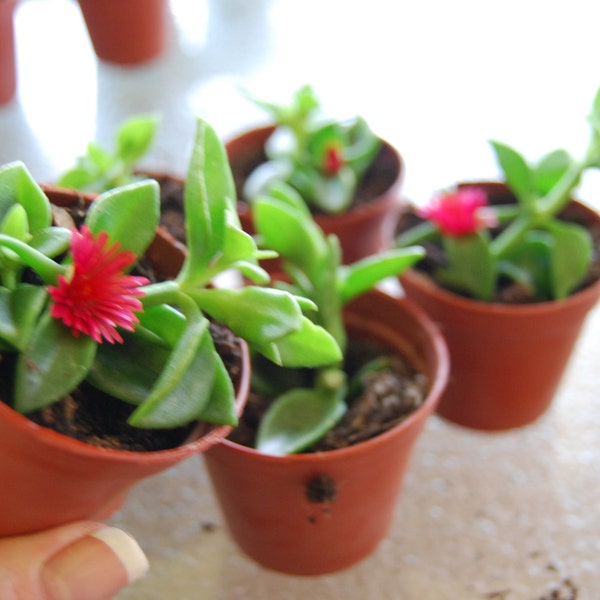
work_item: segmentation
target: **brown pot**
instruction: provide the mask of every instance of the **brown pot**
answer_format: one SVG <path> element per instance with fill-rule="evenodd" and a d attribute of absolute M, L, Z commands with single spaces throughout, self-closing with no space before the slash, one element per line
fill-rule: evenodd
<path fill-rule="evenodd" d="M 395 223 L 401 209 L 399 192 L 403 174 L 403 165 L 400 155 L 391 145 L 384 141 L 379 155 L 370 171 L 366 174 L 365 178 L 380 180 L 379 191 L 372 201 L 342 214 L 331 215 L 321 214 L 315 215 L 315 220 L 325 233 L 337 235 L 341 244 L 344 264 L 348 264 L 391 247 L 393 242 Z M 226 143 L 226 148 L 234 175 L 238 192 L 238 210 L 243 229 L 251 234 L 255 233 L 250 209 L 246 203 L 241 200 L 241 188 L 245 179 L 255 167 L 265 160 L 264 145 L 274 129 L 273 125 L 251 130 L 232 139 Z M 266 262 L 266 267 L 272 271 L 280 270 L 275 262 Z"/>
<path fill-rule="evenodd" d="M 122 65 L 139 65 L 159 57 L 166 49 L 168 34 L 168 0 L 78 0 L 95 53 L 101 60 Z"/>
<path fill-rule="evenodd" d="M 469 427 L 482 430 L 504 430 L 527 425 L 545 413 L 552 401 L 587 315 L 600 296 L 600 280 L 562 301 L 550 301 L 531 304 L 507 304 L 480 302 L 463 297 L 441 288 L 430 278 L 414 269 L 409 269 L 399 277 L 407 297 L 423 308 L 439 326 L 446 340 L 450 354 L 452 367 L 449 381 L 438 407 L 438 413 L 450 421 Z M 580 203 L 572 201 L 568 208 L 578 213 L 583 220 L 590 220 L 600 227 L 600 216 Z M 506 187 L 497 185 L 490 187 L 498 194 L 499 190 L 507 197 L 509 193 Z"/>
<path fill-rule="evenodd" d="M 14 16 L 15 9 L 18 0 L 0 0 L 0 106 L 8 103 L 14 98 L 16 90 L 16 64 L 15 49 Z"/>
<path fill-rule="evenodd" d="M 194 454 L 202 452 L 228 435 L 232 427 L 198 424 L 184 444 L 172 449 L 140 453 L 100 448 L 73 439 L 36 424 L 0 401 L 0 479 L 3 483 L 3 491 L 0 495 L 0 537 L 32 532 L 80 519 L 103 519 L 120 507 L 129 489 L 143 479 L 167 469 Z M 236 407 L 240 415 L 246 401 L 249 385 L 249 359 L 247 346 L 242 342 L 243 368 L 236 392 Z M 60 206 L 78 194 L 69 191 L 45 188 L 51 200 Z M 153 251 L 164 257 L 162 250 L 169 249 L 164 239 L 159 233 L 153 243 Z M 160 268 L 166 268 L 165 276 L 174 271 L 164 261 Z"/>
<path fill-rule="evenodd" d="M 404 421 L 385 433 L 364 442 L 342 449 L 281 457 L 264 455 L 253 449 L 226 440 L 209 450 L 204 457 L 212 483 L 232 537 L 246 554 L 265 567 L 291 574 L 314 575 L 333 572 L 346 568 L 369 555 L 388 532 L 412 448 L 427 418 L 434 410 L 445 383 L 449 368 L 445 345 L 437 329 L 417 306 L 374 290 L 352 302 L 347 311 L 346 324 L 352 334 L 375 339 L 402 354 L 429 377 L 429 388 L 425 402 Z M 320 482 L 337 491 L 335 497 L 321 501 L 308 500 L 306 488 Z"/>

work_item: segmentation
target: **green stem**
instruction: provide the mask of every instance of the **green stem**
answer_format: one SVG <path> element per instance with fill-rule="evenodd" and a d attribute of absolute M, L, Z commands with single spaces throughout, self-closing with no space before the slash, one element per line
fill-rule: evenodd
<path fill-rule="evenodd" d="M 34 270 L 39 276 L 45 284 L 56 285 L 59 276 L 64 274 L 68 271 L 68 267 L 59 264 L 33 248 L 26 243 L 19 240 L 13 237 L 2 234 L 0 234 L 0 245 L 9 249 L 19 256 L 23 263 Z"/>
<path fill-rule="evenodd" d="M 139 288 L 144 294 L 140 299 L 143 305 L 148 307 L 163 304 L 168 304 L 172 305 L 177 303 L 180 299 L 180 289 L 178 283 L 173 280 L 150 284 Z"/>

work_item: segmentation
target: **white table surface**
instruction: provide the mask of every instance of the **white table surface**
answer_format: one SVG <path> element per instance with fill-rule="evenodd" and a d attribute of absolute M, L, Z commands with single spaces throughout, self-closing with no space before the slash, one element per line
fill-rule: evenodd
<path fill-rule="evenodd" d="M 0 163 L 22 159 L 40 182 L 51 182 L 74 161 L 91 138 L 108 145 L 120 121 L 139 112 L 156 111 L 162 115 L 160 134 L 146 165 L 184 174 L 197 115 L 208 119 L 224 138 L 265 118 L 238 93 L 240 84 L 265 99 L 285 101 L 297 86 L 313 83 L 328 111 L 344 115 L 363 114 L 378 133 L 398 147 L 406 163 L 405 195 L 422 202 L 435 190 L 461 179 L 496 178 L 497 172 L 487 139 L 509 142 L 531 159 L 561 146 L 580 157 L 588 139 L 587 115 L 600 80 L 597 9 L 593 1 L 509 0 L 502 2 L 424 0 L 420 2 L 308 0 L 172 0 L 173 32 L 171 48 L 161 60 L 141 68 L 122 68 L 96 62 L 77 6 L 73 0 L 22 0 L 16 14 L 20 89 L 14 102 L 0 109 Z M 359 565 L 340 574 L 313 578 L 290 577 L 262 570 L 239 552 L 229 537 L 211 492 L 201 456 L 141 484 L 112 522 L 133 532 L 147 553 L 152 566 L 149 576 L 117 596 L 123 600 L 345 599 L 436 600 L 520 600 L 571 599 L 564 582 L 569 579 L 579 590 L 578 600 L 600 599 L 600 413 L 598 373 L 600 309 L 593 310 L 551 410 L 533 426 L 506 433 L 482 434 L 453 426 L 436 417 L 431 419 L 414 452 L 392 530 L 376 552 Z M 594 173 L 583 183 L 578 197 L 600 209 L 600 176 Z"/>

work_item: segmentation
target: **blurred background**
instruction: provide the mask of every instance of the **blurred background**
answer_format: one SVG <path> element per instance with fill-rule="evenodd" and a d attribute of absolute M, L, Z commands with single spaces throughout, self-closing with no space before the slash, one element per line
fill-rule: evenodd
<path fill-rule="evenodd" d="M 434 191 L 460 180 L 494 178 L 499 175 L 487 140 L 496 139 L 516 147 L 531 160 L 560 147 L 581 158 L 590 132 L 586 119 L 599 84 L 597 4 L 590 0 L 419 1 L 365 0 L 170 0 L 169 46 L 161 57 L 140 67 L 124 67 L 97 61 L 77 3 L 73 0 L 20 0 L 15 14 L 18 84 L 15 100 L 0 108 L 0 163 L 22 159 L 39 182 L 51 183 L 76 160 L 91 139 L 110 147 L 119 123 L 136 113 L 155 112 L 162 116 L 158 137 L 145 165 L 184 175 L 197 115 L 209 120 L 224 140 L 266 118 L 239 91 L 243 87 L 262 99 L 285 102 L 302 83 L 313 83 L 328 114 L 366 117 L 375 131 L 398 148 L 405 162 L 404 196 L 423 203 Z M 551 412 L 525 430 L 486 435 L 454 427 L 433 417 L 416 449 L 392 533 L 372 557 L 344 574 L 310 579 L 288 577 L 261 570 L 240 554 L 228 537 L 210 491 L 200 456 L 141 485 L 113 521 L 138 537 L 153 564 L 150 576 L 118 597 L 124 599 L 317 599 L 464 600 L 597 600 L 600 596 L 600 468 L 600 422 L 597 336 L 600 332 L 598 309 L 589 318 L 586 331 Z M 577 197 L 600 209 L 600 177 L 594 172 L 582 184 Z"/>

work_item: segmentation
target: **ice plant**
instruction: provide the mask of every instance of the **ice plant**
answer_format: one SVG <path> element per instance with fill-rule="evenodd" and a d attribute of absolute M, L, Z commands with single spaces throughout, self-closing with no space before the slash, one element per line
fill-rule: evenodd
<path fill-rule="evenodd" d="M 73 335 L 86 334 L 101 344 L 103 339 L 111 343 L 124 341 L 117 328 L 133 331 L 138 320 L 135 313 L 142 311 L 142 303 L 138 298 L 144 294 L 138 287 L 151 282 L 145 277 L 127 275 L 123 272 L 136 263 L 136 255 L 132 252 L 122 251 L 118 242 L 111 244 L 107 234 L 102 231 L 95 237 L 85 224 L 80 231 L 72 230 L 71 251 L 73 262 L 68 274 L 59 276 L 57 286 L 49 286 L 48 290 L 53 302 L 51 310 L 52 317 L 62 320 L 71 330 Z"/>
<path fill-rule="evenodd" d="M 254 206 L 254 217 L 258 232 L 265 245 L 279 253 L 287 279 L 278 286 L 289 292 L 310 299 L 317 310 L 310 313 L 311 319 L 335 338 L 344 355 L 347 348 L 347 337 L 343 319 L 343 307 L 352 299 L 370 290 L 384 278 L 397 275 L 424 255 L 424 249 L 419 247 L 389 250 L 348 265 L 342 265 L 339 241 L 335 235 L 326 236 L 316 223 L 302 198 L 290 187 L 283 185 L 272 190 L 272 194 L 259 198 Z M 312 370 L 303 369 L 279 368 L 265 362 L 258 356 L 253 363 L 254 383 L 274 400 L 261 422 L 257 437 L 257 449 L 265 453 L 279 455 L 299 452 L 311 445 L 333 428 L 345 413 L 350 392 L 360 386 L 360 380 L 349 381 L 343 367 L 343 355 L 339 362 Z"/>
<path fill-rule="evenodd" d="M 289 105 L 280 105 L 253 99 L 256 104 L 267 112 L 276 128 L 265 146 L 267 161 L 258 166 L 247 180 L 244 192 L 246 201 L 251 202 L 275 184 L 285 183 L 299 192 L 308 205 L 326 213 L 339 213 L 348 209 L 363 175 L 375 159 L 382 141 L 373 133 L 364 119 L 357 117 L 343 121 L 323 117 L 320 102 L 311 86 L 305 85 L 296 91 Z"/>
<path fill-rule="evenodd" d="M 172 428 L 196 421 L 235 425 L 234 387 L 209 331 L 209 317 L 222 322 L 256 351 L 279 364 L 315 366 L 339 360 L 340 350 L 332 336 L 302 313 L 315 306 L 308 300 L 268 286 L 269 275 L 257 264 L 264 253 L 240 227 L 235 208 L 235 189 L 225 150 L 211 126 L 199 119 L 186 182 L 184 198 L 188 243 L 181 270 L 169 279 L 150 282 L 130 269 L 139 263 L 155 236 L 160 211 L 158 183 L 151 180 L 138 181 L 100 194 L 88 207 L 84 222 L 74 230 L 54 224 L 50 201 L 22 163 L 10 163 L 0 169 L 0 355 L 14 355 L 13 396 L 8 403 L 25 415 L 60 400 L 84 382 L 134 407 L 129 421 L 132 426 L 147 428 Z M 217 275 L 236 268 L 258 284 L 241 289 L 225 289 L 210 285 Z"/>
<path fill-rule="evenodd" d="M 536 301 L 564 299 L 581 285 L 589 269 L 592 253 L 592 240 L 589 232 L 580 224 L 563 220 L 560 213 L 571 200 L 573 191 L 589 169 L 600 167 L 600 89 L 594 100 L 590 117 L 591 133 L 589 143 L 582 159 L 577 160 L 562 149 L 545 154 L 536 164 L 528 163 L 522 155 L 508 145 L 493 141 L 491 143 L 506 183 L 514 195 L 515 204 L 484 207 L 481 203 L 484 191 L 462 188 L 435 199 L 431 205 L 417 212 L 425 221 L 414 228 L 400 233 L 397 242 L 400 247 L 437 239 L 445 256 L 444 264 L 433 273 L 435 279 L 451 290 L 463 293 L 482 301 L 493 301 L 503 280 L 516 281 Z"/>

